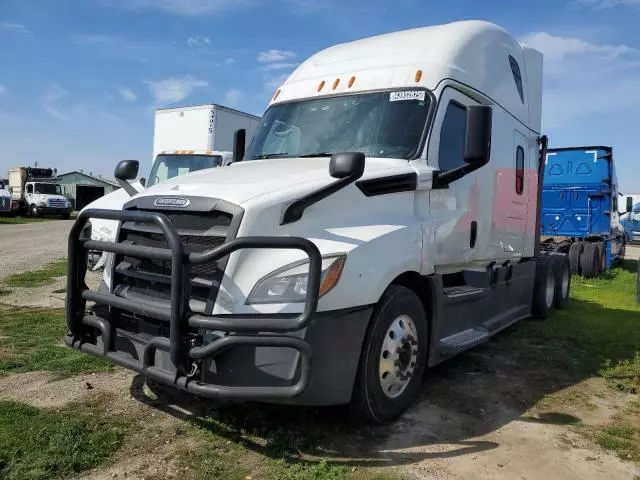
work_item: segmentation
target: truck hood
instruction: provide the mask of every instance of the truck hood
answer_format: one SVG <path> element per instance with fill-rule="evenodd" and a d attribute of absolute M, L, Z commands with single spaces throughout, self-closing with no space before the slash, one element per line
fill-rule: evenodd
<path fill-rule="evenodd" d="M 329 158 L 287 158 L 243 161 L 227 167 L 202 170 L 174 178 L 149 188 L 134 198 L 146 196 L 169 195 L 201 196 L 222 199 L 239 205 L 260 196 L 323 179 L 333 181 L 329 174 Z M 407 166 L 408 162 L 404 160 L 367 158 L 365 172 L 365 176 L 370 173 L 383 170 L 396 169 L 400 166 Z"/>
<path fill-rule="evenodd" d="M 67 198 L 61 195 L 51 194 L 45 194 L 37 193 L 33 195 L 40 201 L 55 200 L 68 200 Z"/>

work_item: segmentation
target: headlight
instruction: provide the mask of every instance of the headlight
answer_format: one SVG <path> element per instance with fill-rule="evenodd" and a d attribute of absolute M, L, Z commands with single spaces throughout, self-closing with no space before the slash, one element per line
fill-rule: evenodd
<path fill-rule="evenodd" d="M 301 303 L 306 300 L 309 266 L 309 260 L 302 262 L 298 262 L 275 271 L 258 281 L 247 299 L 246 304 L 287 303 Z M 341 275 L 346 259 L 346 255 L 326 257 L 322 259 L 319 298 L 330 291 L 337 283 Z"/>
<path fill-rule="evenodd" d="M 41 207 L 45 207 L 46 205 L 47 204 L 43 201 L 41 201 L 36 204 Z"/>

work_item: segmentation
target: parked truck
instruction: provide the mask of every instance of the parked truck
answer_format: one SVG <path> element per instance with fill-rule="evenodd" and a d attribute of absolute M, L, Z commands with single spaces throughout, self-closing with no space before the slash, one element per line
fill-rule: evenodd
<path fill-rule="evenodd" d="M 620 223 L 618 202 L 619 198 L 617 177 L 614 164 L 612 148 L 607 146 L 589 146 L 587 147 L 553 148 L 548 150 L 544 180 L 541 215 L 541 224 L 543 239 L 543 246 L 550 251 L 568 254 L 573 273 L 589 277 L 596 277 L 624 258 L 625 248 L 625 239 L 624 230 Z"/>
<path fill-rule="evenodd" d="M 256 116 L 216 104 L 207 104 L 155 110 L 153 152 L 153 163 L 148 177 L 131 185 L 127 183 L 122 184 L 124 188 L 106 195 L 86 206 L 85 209 L 121 209 L 128 199 L 130 195 L 168 179 L 194 171 L 228 165 L 231 161 L 234 131 L 243 129 L 246 135 L 252 136 L 260 119 Z M 110 241 L 115 239 L 118 222 L 102 219 L 93 219 L 93 239 Z M 105 260 L 101 252 L 95 251 L 90 254 L 91 259 L 90 268 L 98 269 L 103 266 Z"/>
<path fill-rule="evenodd" d="M 628 205 L 625 213 L 621 217 L 620 222 L 624 230 L 626 243 L 633 243 L 640 242 L 640 203 L 632 204 L 634 198 L 630 196 L 625 196 Z"/>
<path fill-rule="evenodd" d="M 89 210 L 81 213 L 69 236 L 66 345 L 138 372 L 153 380 L 204 397 L 315 405 L 351 403 L 358 414 L 373 422 L 388 422 L 402 413 L 414 399 L 427 368 L 483 342 L 515 322 L 533 315 L 544 318 L 568 303 L 570 281 L 567 255 L 545 255 L 539 248 L 538 210 L 547 141 L 541 134 L 542 53 L 521 44 L 500 27 L 483 21 L 465 21 L 392 33 L 330 47 L 301 64 L 276 91 L 244 156 L 225 168 L 211 169 L 169 179 L 131 197 L 121 210 Z M 89 291 L 84 284 L 86 249 L 109 251 L 101 289 Z M 116 243 L 90 240 L 89 216 L 121 222 Z M 138 163 L 122 160 L 114 172 L 122 181 L 136 179 Z M 502 175 L 504 205 L 493 209 L 497 173 Z M 240 134 L 234 152 L 243 151 Z M 87 302 L 96 302 L 88 314 Z"/>
<path fill-rule="evenodd" d="M 9 185 L 13 199 L 17 201 L 21 212 L 36 217 L 44 215 L 52 215 L 59 216 L 64 219 L 68 219 L 72 211 L 72 204 L 62 193 L 62 186 L 56 182 L 56 170 L 49 168 L 16 167 L 9 169 Z"/>
<path fill-rule="evenodd" d="M 15 205 L 15 202 L 13 202 L 12 196 L 8 187 L 3 181 L 0 181 L 0 215 L 4 216 L 9 215 L 13 212 L 12 208 L 12 204 Z"/>

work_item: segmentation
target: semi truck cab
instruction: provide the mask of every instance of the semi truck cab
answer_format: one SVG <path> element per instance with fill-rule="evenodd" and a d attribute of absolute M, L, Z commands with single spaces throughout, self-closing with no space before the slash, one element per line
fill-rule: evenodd
<path fill-rule="evenodd" d="M 89 210 L 81 213 L 70 234 L 66 345 L 106 359 L 174 387 L 203 397 L 317 405 L 351 403 L 358 414 L 375 423 L 391 421 L 407 409 L 421 384 L 426 369 L 478 344 L 517 321 L 533 315 L 545 318 L 556 308 L 566 308 L 570 288 L 569 263 L 565 255 L 544 256 L 539 249 L 538 209 L 547 140 L 541 133 L 542 54 L 519 43 L 501 27 L 482 21 L 465 21 L 392 33 L 327 48 L 309 58 L 277 89 L 243 158 L 241 140 L 236 141 L 234 162 L 227 168 L 194 172 L 159 183 L 132 197 L 120 210 Z M 102 289 L 89 291 L 84 282 L 87 249 L 109 251 Z M 89 217 L 119 221 L 117 240 L 111 243 L 92 240 L 86 221 Z M 124 160 L 116 166 L 115 177 L 127 182 L 137 178 L 138 163 Z M 501 206 L 493 205 L 499 184 Z"/>

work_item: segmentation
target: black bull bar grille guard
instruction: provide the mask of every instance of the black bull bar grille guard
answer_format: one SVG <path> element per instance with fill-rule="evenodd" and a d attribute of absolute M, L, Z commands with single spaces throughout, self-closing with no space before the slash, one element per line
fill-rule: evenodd
<path fill-rule="evenodd" d="M 106 357 L 114 363 L 136 371 L 156 380 L 202 396 L 217 398 L 252 398 L 261 399 L 295 397 L 301 394 L 308 386 L 311 374 L 311 347 L 306 341 L 285 333 L 301 330 L 309 325 L 316 311 L 318 301 L 321 272 L 321 255 L 316 246 L 307 239 L 296 237 L 242 237 L 231 240 L 213 249 L 200 253 L 188 253 L 176 229 L 164 214 L 146 211 L 116 211 L 97 209 L 90 209 L 80 213 L 70 232 L 68 243 L 68 267 L 66 313 L 68 329 L 65 342 L 68 346 L 96 356 Z M 191 266 L 219 260 L 235 251 L 247 249 L 295 249 L 304 251 L 309 259 L 309 275 L 303 312 L 296 316 L 289 314 L 206 315 L 189 312 L 189 274 Z M 171 261 L 170 309 L 157 308 L 110 293 L 95 292 L 88 289 L 85 282 L 87 250 L 99 250 L 132 257 Z M 261 346 L 291 348 L 300 353 L 300 374 L 296 384 L 280 386 L 232 386 L 203 383 L 189 373 L 202 360 L 212 358 L 232 346 Z M 146 341 L 141 361 L 113 350 L 117 329 L 108 318 L 86 313 L 86 301 L 91 301 L 116 309 L 146 316 L 169 323 L 169 337 L 155 336 Z M 161 229 L 167 241 L 168 249 L 123 243 L 99 241 L 81 238 L 88 218 L 153 223 Z M 205 345 L 193 346 L 186 337 L 189 327 L 230 333 Z M 168 352 L 176 372 L 160 369 L 153 364 L 156 350 Z M 97 329 L 102 336 L 102 346 L 88 342 L 91 329 Z"/>

